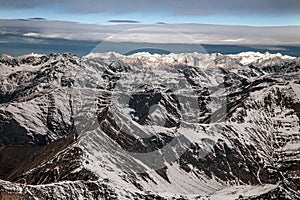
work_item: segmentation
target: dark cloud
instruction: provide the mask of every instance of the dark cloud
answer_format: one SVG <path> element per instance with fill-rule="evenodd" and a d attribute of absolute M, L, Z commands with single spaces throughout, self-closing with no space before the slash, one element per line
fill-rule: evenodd
<path fill-rule="evenodd" d="M 18 19 L 16 20 L 23 21 L 31 21 L 28 19 Z"/>
<path fill-rule="evenodd" d="M 15 1 L 11 0 L 0 0 L 0 7 L 23 8 L 43 7 L 52 6 L 60 7 L 62 10 L 74 13 L 93 13 L 106 12 L 122 14 L 122 13 L 141 12 L 167 12 L 176 15 L 205 15 L 218 13 L 233 14 L 260 14 L 264 15 L 266 14 L 270 15 L 285 14 L 300 14 L 300 0 L 253 0 L 249 1 L 237 0 L 188 0 L 184 1 L 180 0 L 153 0 L 149 1 L 137 0 L 126 0 L 122 1 L 112 0 L 75 0 L 71 1 L 67 0 L 54 0 L 50 1 L 30 0 L 19 0 Z"/>
<path fill-rule="evenodd" d="M 38 17 L 34 17 L 32 18 L 28 18 L 28 20 L 34 20 L 41 21 L 48 20 L 46 18 Z"/>
<path fill-rule="evenodd" d="M 162 22 L 158 22 L 155 24 L 166 24 L 168 23 Z"/>
<path fill-rule="evenodd" d="M 133 20 L 110 20 L 107 22 L 114 23 L 141 23 L 139 21 Z"/>

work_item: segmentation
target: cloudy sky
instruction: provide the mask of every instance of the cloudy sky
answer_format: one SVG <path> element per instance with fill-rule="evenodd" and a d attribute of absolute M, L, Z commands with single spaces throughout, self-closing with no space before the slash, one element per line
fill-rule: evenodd
<path fill-rule="evenodd" d="M 286 48 L 281 46 L 296 47 L 300 49 L 300 0 L 294 0 L 183 0 L 82 0 L 51 0 L 47 1 L 37 0 L 0 0 L 0 53 L 11 52 L 14 56 L 29 52 L 62 52 L 69 51 L 83 54 L 92 50 L 97 44 L 101 43 L 101 50 L 110 51 L 119 51 L 124 47 L 124 52 L 136 48 L 132 43 L 142 43 L 138 48 L 149 47 L 148 43 L 155 44 L 172 44 L 168 47 L 178 50 L 186 47 L 185 52 L 195 46 L 182 46 L 182 44 L 194 45 L 198 48 L 199 44 L 253 46 L 266 45 L 267 49 L 275 51 Z M 290 50 L 295 55 L 299 55 L 298 51 Z M 174 44 L 181 44 L 175 48 Z M 121 49 L 120 43 L 124 43 Z M 133 48 L 128 49 L 128 45 Z M 211 51 L 221 51 L 217 49 Z"/>
<path fill-rule="evenodd" d="M 18 19 L 6 20 L 0 19 L 0 43 L 21 42 L 43 43 L 43 38 L 53 39 L 57 38 L 69 40 L 94 41 L 104 41 L 118 43 L 123 42 L 156 43 L 170 43 L 193 44 L 219 44 L 242 45 L 300 45 L 300 26 L 275 26 L 259 27 L 255 26 L 229 25 L 194 24 L 188 23 L 166 24 L 143 24 L 133 21 L 129 24 L 119 20 L 112 23 L 122 23 L 111 25 L 85 24 L 75 22 L 37 19 L 22 20 Z"/>
<path fill-rule="evenodd" d="M 290 25 L 300 25 L 300 0 L 253 0 L 249 1 L 239 0 L 149 0 L 70 0 L 53 0 L 49 1 L 33 0 L 0 0 L 0 18 L 5 19 L 34 18 L 46 18 L 50 20 L 75 21 L 82 23 L 102 24 L 121 23 L 127 22 L 130 23 L 138 23 L 151 24 L 159 22 L 170 23 L 200 23 L 211 24 L 244 25 L 267 26 Z"/>

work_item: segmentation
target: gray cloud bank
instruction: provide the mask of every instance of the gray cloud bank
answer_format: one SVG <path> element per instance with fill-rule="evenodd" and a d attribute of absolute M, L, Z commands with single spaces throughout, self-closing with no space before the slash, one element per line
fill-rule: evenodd
<path fill-rule="evenodd" d="M 196 24 L 155 24 L 151 25 L 137 24 L 100 25 L 90 24 L 82 24 L 73 22 L 61 21 L 53 21 L 49 20 L 45 21 L 33 20 L 26 21 L 22 20 L 0 20 L 0 43 L 9 43 L 10 41 L 1 40 L 1 36 L 6 35 L 18 35 L 28 40 L 37 41 L 41 38 L 56 38 L 72 40 L 99 41 L 107 40 L 111 42 L 134 42 L 157 43 L 174 43 L 221 44 L 244 45 L 300 45 L 300 26 L 257 27 L 247 26 L 210 25 Z"/>
<path fill-rule="evenodd" d="M 242 14 L 260 14 L 264 15 L 291 14 L 300 14 L 300 0 L 253 0 L 249 1 L 239 0 L 189 0 L 184 1 L 180 0 L 153 0 L 149 1 L 139 0 L 126 0 L 122 1 L 112 0 L 75 0 L 71 1 L 67 0 L 54 0 L 50 1 L 30 0 L 19 0 L 15 1 L 11 0 L 0 0 L 0 7 L 5 8 L 30 8 L 43 7 L 56 6 L 67 12 L 74 13 L 98 13 L 105 12 L 121 14 L 123 13 L 140 12 L 157 12 L 161 11 L 168 12 L 175 15 L 205 15 L 219 13 Z"/>

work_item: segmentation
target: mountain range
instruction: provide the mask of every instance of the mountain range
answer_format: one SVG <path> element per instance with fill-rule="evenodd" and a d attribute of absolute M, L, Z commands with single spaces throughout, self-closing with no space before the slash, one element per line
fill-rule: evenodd
<path fill-rule="evenodd" d="M 277 54 L 248 52 L 228 55 L 217 53 L 208 54 L 190 53 L 160 55 L 141 52 L 126 56 L 113 52 L 107 53 L 93 53 L 86 56 L 76 56 L 70 53 L 45 55 L 39 54 L 32 54 L 16 57 L 2 55 L 0 65 L 0 199 L 300 199 L 300 84 L 299 80 L 300 58 Z"/>

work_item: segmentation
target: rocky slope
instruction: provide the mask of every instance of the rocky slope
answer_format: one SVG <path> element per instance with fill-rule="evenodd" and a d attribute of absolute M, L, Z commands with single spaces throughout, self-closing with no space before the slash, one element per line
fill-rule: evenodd
<path fill-rule="evenodd" d="M 268 199 L 300 199 L 300 104 L 299 59 L 278 54 L 263 54 L 247 52 L 235 55 L 209 54 L 183 54 L 153 55 L 142 53 L 126 56 L 112 53 L 102 54 L 93 54 L 83 57 L 78 57 L 70 54 L 28 55 L 15 58 L 3 54 L 0 60 L 0 195 L 2 199 L 170 199 Z"/>

